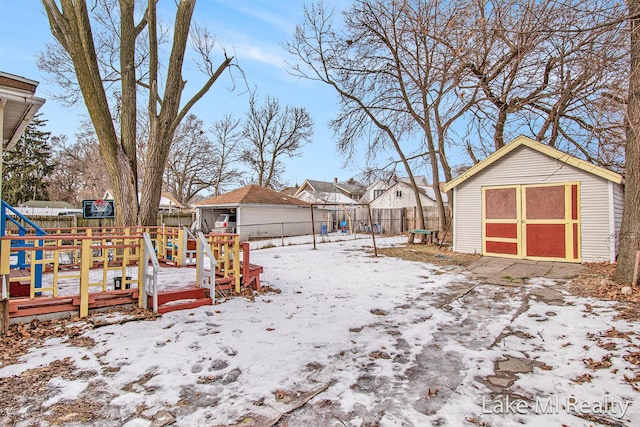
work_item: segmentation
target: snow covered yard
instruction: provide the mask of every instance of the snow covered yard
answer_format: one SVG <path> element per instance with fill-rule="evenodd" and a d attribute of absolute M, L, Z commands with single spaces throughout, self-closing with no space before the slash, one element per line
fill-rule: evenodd
<path fill-rule="evenodd" d="M 317 251 L 306 245 L 277 247 L 252 251 L 252 262 L 264 266 L 263 284 L 281 291 L 248 298 L 234 298 L 214 306 L 166 314 L 157 320 L 126 323 L 93 329 L 91 324 L 75 323 L 85 331 L 74 338 L 51 338 L 13 364 L 0 367 L 0 416 L 7 425 L 99 425 L 152 426 L 174 421 L 179 426 L 254 425 L 325 426 L 524 425 L 632 425 L 640 420 L 638 324 L 616 319 L 612 303 L 569 296 L 564 285 L 545 279 L 533 279 L 527 287 L 503 287 L 475 282 L 463 268 L 437 266 L 387 257 L 372 257 L 369 239 L 318 244 Z M 406 237 L 377 239 L 379 245 L 405 245 Z M 11 383 L 32 381 L 22 394 L 11 393 Z M 61 374 L 49 374 L 55 367 Z"/>

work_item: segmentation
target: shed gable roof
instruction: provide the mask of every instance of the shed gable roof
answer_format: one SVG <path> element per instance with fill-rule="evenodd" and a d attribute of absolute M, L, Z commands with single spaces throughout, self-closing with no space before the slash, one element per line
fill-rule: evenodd
<path fill-rule="evenodd" d="M 623 177 L 619 174 L 575 157 L 527 137 L 520 135 L 511 142 L 498 150 L 457 177 L 449 182 L 444 187 L 444 191 L 449 191 L 474 176 L 500 159 L 518 148 L 523 146 L 582 170 L 618 184 L 622 183 Z"/>
<path fill-rule="evenodd" d="M 308 206 L 310 205 L 303 201 L 287 195 L 259 185 L 250 185 L 232 191 L 222 195 L 212 197 L 202 200 L 195 204 L 196 206 L 234 204 L 254 204 L 285 205 Z"/>

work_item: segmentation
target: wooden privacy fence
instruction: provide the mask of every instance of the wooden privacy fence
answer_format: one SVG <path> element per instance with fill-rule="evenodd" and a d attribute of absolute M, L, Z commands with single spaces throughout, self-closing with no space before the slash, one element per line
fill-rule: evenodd
<path fill-rule="evenodd" d="M 114 218 L 90 219 L 86 219 L 79 215 L 38 216 L 34 215 L 28 215 L 29 219 L 43 229 L 68 229 L 75 228 L 106 227 L 110 227 L 114 226 Z M 187 212 L 181 212 L 179 213 L 162 213 L 158 214 L 157 221 L 158 226 L 164 225 L 168 227 L 178 227 L 185 226 L 190 227 L 194 220 L 194 214 Z M 14 225 L 7 221 L 7 229 Z M 22 221 L 18 218 L 13 218 L 20 222 Z"/>
<path fill-rule="evenodd" d="M 379 224 L 382 228 L 383 233 L 388 234 L 396 234 L 403 233 L 411 229 L 419 228 L 416 211 L 418 210 L 415 207 L 411 208 L 377 209 L 371 209 L 373 222 Z M 428 206 L 424 206 L 423 211 L 425 222 L 425 228 L 431 230 L 439 230 L 439 225 L 438 211 L 437 207 Z M 357 208 L 355 211 L 355 226 L 357 227 L 359 223 L 369 224 L 369 215 L 366 208 Z"/>

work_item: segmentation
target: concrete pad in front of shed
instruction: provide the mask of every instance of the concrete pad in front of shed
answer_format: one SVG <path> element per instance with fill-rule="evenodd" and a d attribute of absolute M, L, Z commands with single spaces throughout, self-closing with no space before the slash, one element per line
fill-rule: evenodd
<path fill-rule="evenodd" d="M 511 259 L 492 257 L 481 257 L 469 265 L 467 269 L 477 275 L 481 276 L 490 277 L 498 275 L 505 269 L 512 265 L 514 261 Z"/>
<path fill-rule="evenodd" d="M 522 279 L 532 278 L 537 277 L 545 277 L 547 273 L 552 269 L 550 265 L 530 263 L 524 263 L 517 261 L 519 262 L 513 264 L 506 268 L 500 273 L 503 278 Z"/>
<path fill-rule="evenodd" d="M 570 263 L 553 263 L 551 270 L 547 273 L 546 277 L 554 279 L 572 279 L 586 271 L 586 267 L 582 264 Z"/>
<path fill-rule="evenodd" d="M 500 268 L 504 269 L 509 266 L 515 262 L 514 259 L 486 256 L 484 256 L 471 263 L 468 267 L 470 270 L 474 270 L 475 268 L 486 267 L 501 269 Z"/>
<path fill-rule="evenodd" d="M 543 277 L 556 280 L 568 280 L 584 272 L 586 268 L 580 264 L 561 262 L 527 260 L 507 258 L 491 257 L 482 257 L 471 264 L 466 268 L 478 279 L 490 283 L 502 285 L 521 285 L 526 284 L 527 279 L 539 277 Z"/>

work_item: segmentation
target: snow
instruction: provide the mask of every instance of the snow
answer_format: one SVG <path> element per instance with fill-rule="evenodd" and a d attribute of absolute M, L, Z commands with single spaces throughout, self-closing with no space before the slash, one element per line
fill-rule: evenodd
<path fill-rule="evenodd" d="M 118 413 L 120 424 L 132 427 L 150 426 L 153 415 L 164 409 L 174 414 L 178 425 L 228 425 L 250 419 L 267 421 L 289 410 L 307 394 L 329 386 L 288 418 L 289 425 L 359 425 L 376 422 L 383 426 L 462 425 L 586 425 L 588 421 L 577 416 L 583 410 L 623 426 L 640 419 L 638 395 L 623 377 L 634 378 L 638 368 L 623 358 L 639 341 L 637 323 L 613 319 L 616 313 L 612 303 L 571 296 L 549 279 L 533 279 L 527 287 L 501 287 L 474 281 L 463 268 L 438 266 L 373 255 L 370 238 L 325 237 L 315 250 L 295 238 L 278 246 L 251 251 L 251 262 L 263 266 L 262 284 L 282 291 L 255 296 L 255 302 L 242 297 L 227 299 L 221 304 L 165 314 L 155 321 L 132 322 L 86 330 L 85 335 L 96 340 L 94 347 L 75 347 L 58 338 L 48 340 L 43 348 L 34 348 L 17 363 L 0 368 L 1 379 L 69 357 L 78 370 L 96 372 L 94 377 L 81 376 L 78 380 L 55 378 L 49 382 L 51 394 L 40 405 L 81 398 L 91 388 Z M 162 268 L 161 281 L 166 286 L 189 282 L 191 269 Z M 511 375 L 496 372 L 496 362 L 507 360 L 532 364 L 530 368 Z M 599 361 L 611 353 L 611 368 L 588 370 L 584 360 Z M 558 306 L 540 297 L 538 291 L 556 290 L 564 301 Z M 405 245 L 407 237 L 375 238 L 379 246 Z M 486 380 L 493 376 L 514 381 L 508 389 L 500 389 Z M 605 332 L 613 327 L 628 334 L 626 338 L 609 337 Z M 571 381 L 587 372 L 594 376 L 590 383 Z M 607 351 L 597 343 L 612 342 L 616 347 Z M 136 415 L 136 408 L 147 408 Z"/>

